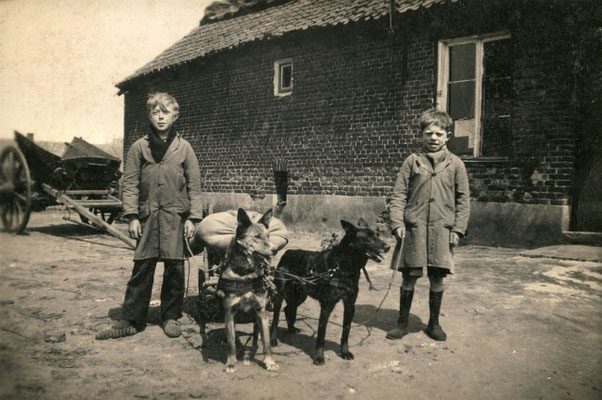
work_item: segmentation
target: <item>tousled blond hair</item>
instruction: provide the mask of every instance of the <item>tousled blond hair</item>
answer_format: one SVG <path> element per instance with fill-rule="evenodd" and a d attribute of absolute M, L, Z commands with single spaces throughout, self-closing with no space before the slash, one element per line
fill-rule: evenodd
<path fill-rule="evenodd" d="M 174 111 L 179 114 L 179 107 L 178 103 L 175 98 L 167 93 L 163 92 L 149 93 L 146 105 L 149 116 L 151 112 L 158 105 L 163 111 L 167 111 L 167 106 L 171 105 Z"/>

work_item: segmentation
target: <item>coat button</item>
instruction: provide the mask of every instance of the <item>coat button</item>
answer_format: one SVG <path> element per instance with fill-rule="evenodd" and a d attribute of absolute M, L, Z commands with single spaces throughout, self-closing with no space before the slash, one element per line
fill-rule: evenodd
<path fill-rule="evenodd" d="M 435 201 L 435 199 L 434 198 L 430 198 L 429 201 L 430 203 L 431 201 L 431 203 Z"/>
<path fill-rule="evenodd" d="M 435 177 L 437 174 L 433 172 L 432 175 L 432 177 Z"/>

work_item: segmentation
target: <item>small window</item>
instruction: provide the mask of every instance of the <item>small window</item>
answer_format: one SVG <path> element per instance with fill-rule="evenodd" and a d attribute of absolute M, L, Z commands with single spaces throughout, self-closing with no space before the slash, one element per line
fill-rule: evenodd
<path fill-rule="evenodd" d="M 513 99 L 511 43 L 509 34 L 495 34 L 494 35 L 446 40 L 439 42 L 439 54 L 437 104 L 438 109 L 448 112 L 454 121 L 454 135 L 447 145 L 450 150 L 459 155 L 479 157 L 501 157 L 508 156 L 512 140 L 511 124 L 511 107 Z"/>
<path fill-rule="evenodd" d="M 291 95 L 293 88 L 293 66 L 292 59 L 288 59 L 284 60 L 279 60 L 274 63 L 274 94 L 277 96 L 282 96 Z"/>

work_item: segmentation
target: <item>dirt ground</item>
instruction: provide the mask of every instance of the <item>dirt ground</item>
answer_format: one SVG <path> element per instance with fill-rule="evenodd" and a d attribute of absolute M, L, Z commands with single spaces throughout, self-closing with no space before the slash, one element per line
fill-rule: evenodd
<path fill-rule="evenodd" d="M 338 356 L 343 304 L 339 304 L 330 319 L 326 340 L 326 366 L 318 367 L 311 364 L 319 311 L 316 301 L 310 299 L 299 308 L 301 334 L 287 335 L 283 316 L 280 325 L 282 343 L 273 350 L 281 371 L 268 373 L 263 367 L 261 349 L 249 366 L 239 362 L 236 375 L 223 372 L 226 350 L 222 324 L 209 324 L 209 341 L 203 348 L 198 326 L 194 320 L 197 272 L 203 257 L 191 258 L 182 338 L 168 339 L 157 324 L 162 265 L 157 268 L 149 326 L 141 333 L 117 340 L 95 341 L 94 334 L 110 326 L 119 317 L 126 284 L 132 269 L 132 251 L 115 238 L 62 220 L 62 211 L 34 212 L 25 235 L 0 234 L 0 399 L 15 399 L 398 399 L 598 399 L 602 397 L 602 263 L 520 256 L 517 249 L 465 246 L 456 249 L 457 272 L 447 280 L 440 321 L 448 336 L 447 342 L 434 342 L 422 332 L 428 319 L 428 280 L 419 280 L 411 314 L 411 333 L 399 342 L 385 339 L 385 331 L 394 326 L 397 313 L 400 278 L 396 273 L 389 293 L 392 274 L 388 268 L 391 251 L 380 265 L 369 261 L 368 270 L 376 290 L 371 290 L 363 277 L 349 343 L 356 360 L 346 361 Z M 318 249 L 332 231 L 319 235 L 292 231 L 288 248 Z M 238 325 L 243 341 L 249 343 L 251 325 Z"/>

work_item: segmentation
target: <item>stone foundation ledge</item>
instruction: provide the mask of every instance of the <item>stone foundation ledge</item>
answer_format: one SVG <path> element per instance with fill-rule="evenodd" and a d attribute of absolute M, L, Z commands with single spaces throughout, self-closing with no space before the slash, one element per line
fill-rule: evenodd
<path fill-rule="evenodd" d="M 568 231 L 570 210 L 569 205 L 538 205 L 514 203 L 480 202 L 471 202 L 471 215 L 466 238 L 462 242 L 466 244 L 529 248 L 562 243 L 566 240 L 562 232 Z M 280 218 L 288 228 L 312 232 L 324 231 L 328 233 L 341 231 L 340 220 L 344 219 L 355 224 L 361 217 L 374 227 L 379 216 L 386 209 L 384 197 L 370 197 L 327 195 L 288 195 L 287 204 Z M 255 198 L 243 193 L 205 193 L 206 203 L 212 205 L 213 213 L 242 207 L 248 210 L 263 212 L 276 206 L 276 195 L 269 194 L 262 198 Z"/>

